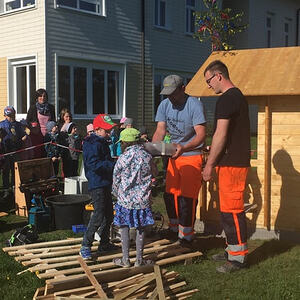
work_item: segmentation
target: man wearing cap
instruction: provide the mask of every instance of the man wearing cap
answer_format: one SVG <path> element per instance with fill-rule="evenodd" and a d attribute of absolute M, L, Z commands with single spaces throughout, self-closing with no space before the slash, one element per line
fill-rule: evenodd
<path fill-rule="evenodd" d="M 20 122 L 16 121 L 15 116 L 16 112 L 13 106 L 6 106 L 4 110 L 4 114 L 5 120 L 0 122 L 0 127 L 7 133 L 3 140 L 4 148 L 6 153 L 16 151 L 22 149 L 22 141 L 26 141 L 25 140 L 27 136 Z M 14 162 L 18 159 L 17 154 L 13 154 L 5 157 L 5 162 L 3 168 L 3 188 L 8 189 L 14 185 Z M 8 195 L 7 191 L 3 197 L 9 196 Z M 10 175 L 11 173 L 11 185 L 10 182 Z"/>
<path fill-rule="evenodd" d="M 91 247 L 94 240 L 94 235 L 96 231 L 100 234 L 101 240 L 98 248 L 98 252 L 110 251 L 118 248 L 115 245 L 111 244 L 109 239 L 110 227 L 113 220 L 113 209 L 111 193 L 112 177 L 114 162 L 111 157 L 109 146 L 107 140 L 113 127 L 117 125 L 111 119 L 107 114 L 99 114 L 93 121 L 94 134 L 92 134 L 84 139 L 83 146 L 83 158 L 85 175 L 88 180 L 88 188 L 92 198 L 92 202 L 94 209 L 82 242 L 82 246 L 79 253 L 83 259 L 91 259 Z"/>
<path fill-rule="evenodd" d="M 202 178 L 201 174 L 202 158 L 201 149 L 204 143 L 205 137 L 205 128 L 206 122 L 204 114 L 202 102 L 196 98 L 188 96 L 185 92 L 185 88 L 182 77 L 175 75 L 169 75 L 164 79 L 163 88 L 160 94 L 168 96 L 160 104 L 156 115 L 157 127 L 152 140 L 153 142 L 162 141 L 167 131 L 170 133 L 172 143 L 176 144 L 176 152 L 169 161 L 166 178 L 166 187 L 164 197 L 166 207 L 169 219 L 169 227 L 170 231 L 176 233 L 180 244 L 185 244 L 192 241 L 194 234 L 194 224 L 198 195 L 201 185 Z"/>

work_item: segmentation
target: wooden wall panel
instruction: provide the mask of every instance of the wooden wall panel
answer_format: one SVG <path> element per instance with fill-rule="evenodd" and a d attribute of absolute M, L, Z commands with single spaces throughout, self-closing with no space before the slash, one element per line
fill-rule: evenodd
<path fill-rule="evenodd" d="M 2 57 L 1 59 L 0 57 L 0 106 L 1 120 L 3 119 L 2 115 L 4 114 L 2 113 L 4 108 L 7 104 L 7 61 L 6 57 Z"/>

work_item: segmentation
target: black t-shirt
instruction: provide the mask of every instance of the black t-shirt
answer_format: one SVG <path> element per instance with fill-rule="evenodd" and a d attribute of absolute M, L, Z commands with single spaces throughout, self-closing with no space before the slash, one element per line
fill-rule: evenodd
<path fill-rule="evenodd" d="M 215 128 L 218 119 L 229 119 L 230 121 L 227 137 L 226 144 L 223 151 L 219 156 L 217 162 L 217 166 L 227 166 L 246 167 L 250 166 L 250 126 L 248 104 L 244 96 L 238 88 L 235 87 L 228 90 L 220 96 L 216 104 L 215 117 Z"/>

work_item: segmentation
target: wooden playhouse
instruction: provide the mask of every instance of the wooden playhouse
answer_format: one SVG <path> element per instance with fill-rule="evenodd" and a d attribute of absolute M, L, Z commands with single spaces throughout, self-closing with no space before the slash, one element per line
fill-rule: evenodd
<path fill-rule="evenodd" d="M 300 107 L 300 47 L 286 47 L 280 48 L 238 50 L 223 52 L 213 52 L 195 75 L 186 88 L 186 93 L 193 96 L 206 97 L 216 96 L 213 91 L 209 89 L 204 79 L 203 72 L 207 65 L 214 60 L 220 60 L 228 66 L 231 80 L 244 94 L 249 104 L 257 105 L 258 114 L 257 151 L 257 158 L 251 160 L 251 169 L 249 173 L 247 186 L 245 194 L 245 202 L 257 204 L 257 210 L 247 216 L 251 235 L 255 237 L 276 237 L 282 239 L 300 239 Z M 202 200 L 200 209 L 201 219 L 205 223 L 217 221 L 218 201 L 215 183 L 210 183 L 206 191 L 202 192 Z M 207 202 L 204 196 L 207 191 Z"/>

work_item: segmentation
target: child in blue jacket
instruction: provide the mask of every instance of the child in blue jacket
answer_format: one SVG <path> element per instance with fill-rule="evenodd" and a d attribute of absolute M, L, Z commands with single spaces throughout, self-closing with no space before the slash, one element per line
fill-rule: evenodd
<path fill-rule="evenodd" d="M 84 139 L 83 144 L 83 158 L 85 175 L 88 180 L 88 188 L 92 198 L 92 202 L 94 210 L 83 238 L 82 245 L 79 253 L 83 259 L 91 259 L 91 247 L 94 240 L 94 235 L 96 231 L 99 233 L 101 240 L 98 248 L 98 252 L 110 251 L 118 249 L 114 244 L 111 244 L 109 239 L 110 227 L 113 220 L 113 208 L 111 192 L 112 178 L 114 163 L 113 159 L 111 158 L 109 146 L 107 140 L 113 127 L 116 125 L 107 114 L 100 114 L 93 120 L 94 133 Z"/>
<path fill-rule="evenodd" d="M 5 153 L 15 152 L 21 149 L 23 144 L 27 137 L 20 122 L 16 121 L 16 112 L 13 106 L 6 106 L 4 110 L 4 114 L 5 120 L 0 122 L 0 128 L 6 132 L 6 136 L 3 138 L 3 142 Z M 3 186 L 6 190 L 14 186 L 15 177 L 14 173 L 14 162 L 19 160 L 20 154 L 16 153 L 6 156 L 5 155 L 3 170 L 3 176 L 2 174 L 3 182 Z"/>

